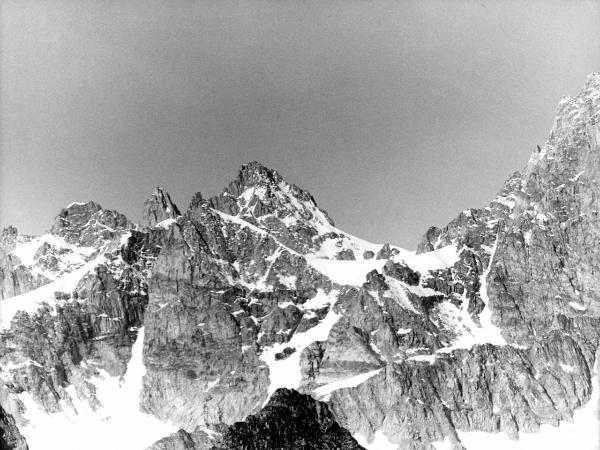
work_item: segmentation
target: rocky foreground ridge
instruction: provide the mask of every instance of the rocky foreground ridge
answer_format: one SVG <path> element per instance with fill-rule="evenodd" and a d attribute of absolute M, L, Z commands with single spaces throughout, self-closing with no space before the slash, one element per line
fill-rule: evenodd
<path fill-rule="evenodd" d="M 206 199 L 198 192 L 183 213 L 161 187 L 145 203 L 141 225 L 93 202 L 71 204 L 59 213 L 49 233 L 34 238 L 9 227 L 0 233 L 0 448 L 15 449 L 303 449 L 477 449 L 501 441 L 504 449 L 525 441 L 529 448 L 565 448 L 559 439 L 572 431 L 582 449 L 600 447 L 599 394 L 597 361 L 600 338 L 600 249 L 598 245 L 600 198 L 600 75 L 592 74 L 579 96 L 561 101 L 548 142 L 535 150 L 522 173 L 514 173 L 487 207 L 463 211 L 444 228 L 429 228 L 414 253 L 388 244 L 372 244 L 339 230 L 308 192 L 286 182 L 278 173 L 257 163 L 245 164 L 223 193 Z"/>

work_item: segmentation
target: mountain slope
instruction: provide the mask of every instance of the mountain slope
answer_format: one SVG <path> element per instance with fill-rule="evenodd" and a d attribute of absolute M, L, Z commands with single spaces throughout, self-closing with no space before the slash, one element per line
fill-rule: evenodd
<path fill-rule="evenodd" d="M 505 447 L 564 445 L 561 436 L 579 435 L 579 448 L 599 449 L 600 423 L 594 416 L 598 393 L 597 359 L 600 335 L 599 261 L 598 239 L 600 75 L 592 74 L 579 96 L 561 102 L 548 143 L 534 152 L 523 172 L 513 174 L 489 206 L 463 211 L 444 228 L 431 227 L 422 238 L 415 253 L 385 244 L 372 244 L 339 230 L 308 192 L 286 182 L 280 174 L 255 162 L 243 165 L 236 179 L 219 195 L 206 199 L 198 192 L 182 214 L 165 190 L 158 187 L 144 206 L 142 227 L 92 202 L 71 204 L 60 213 L 50 233 L 40 237 L 21 236 L 13 227 L 2 232 L 0 243 L 0 363 L 0 403 L 33 449 L 86 447 L 142 449 L 156 441 L 155 449 L 234 448 L 357 448 L 382 449 L 479 448 L 495 440 Z M 280 440 L 304 431 L 302 427 L 322 430 L 305 442 Z M 83 435 L 68 432 L 71 426 L 94 434 L 93 444 Z"/>

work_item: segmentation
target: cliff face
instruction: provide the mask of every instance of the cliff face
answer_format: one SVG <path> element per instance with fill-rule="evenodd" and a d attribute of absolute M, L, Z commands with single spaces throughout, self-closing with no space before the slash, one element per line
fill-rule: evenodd
<path fill-rule="evenodd" d="M 600 340 L 599 255 L 598 239 L 600 76 L 592 74 L 580 96 L 562 101 L 548 143 L 535 151 L 522 173 L 514 173 L 487 207 L 463 211 L 444 228 L 431 227 L 419 242 L 417 254 L 391 246 L 370 243 L 340 231 L 308 192 L 286 182 L 280 174 L 257 163 L 244 164 L 237 178 L 220 194 L 207 200 L 197 193 L 183 214 L 160 187 L 145 204 L 142 229 L 117 212 L 105 210 L 95 203 L 73 204 L 61 211 L 50 234 L 39 237 L 22 236 L 13 228 L 3 231 L 0 249 L 1 312 L 0 355 L 0 400 L 9 428 L 10 448 L 21 448 L 17 428 L 32 448 L 81 448 L 82 438 L 68 430 L 79 427 L 96 434 L 92 448 L 215 449 L 324 448 L 471 448 L 475 431 L 523 439 L 547 435 L 547 425 L 563 425 L 593 408 L 598 389 L 596 366 Z M 580 431 L 591 448 L 600 443 L 599 421 L 593 419 Z M 50 433 L 60 428 L 66 435 L 48 442 Z"/>

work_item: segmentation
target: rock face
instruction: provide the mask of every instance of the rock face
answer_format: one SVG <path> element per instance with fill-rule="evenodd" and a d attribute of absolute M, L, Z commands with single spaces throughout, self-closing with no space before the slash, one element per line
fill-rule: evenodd
<path fill-rule="evenodd" d="M 92 246 L 97 244 L 99 240 L 104 240 L 111 239 L 119 235 L 120 231 L 131 229 L 133 225 L 124 215 L 116 211 L 103 209 L 101 206 L 93 202 L 85 203 L 73 203 L 59 213 L 51 230 L 52 234 L 63 237 L 67 242 L 84 246 Z"/>
<path fill-rule="evenodd" d="M 11 253 L 22 238 L 15 227 L 8 227 L 0 232 L 0 299 L 16 296 L 48 283 L 49 279 L 42 273 L 34 273 L 22 264 L 19 257 Z"/>
<path fill-rule="evenodd" d="M 372 244 L 340 231 L 308 192 L 286 182 L 280 174 L 255 162 L 244 165 L 236 178 L 221 194 L 207 199 L 197 192 L 183 214 L 160 187 L 146 203 L 142 228 L 94 203 L 73 204 L 61 211 L 50 234 L 38 237 L 24 236 L 11 227 L 0 234 L 0 400 L 11 448 L 19 448 L 18 429 L 34 450 L 61 417 L 95 419 L 100 426 L 116 426 L 109 393 L 130 399 L 131 427 L 153 420 L 127 448 L 179 449 L 364 448 L 431 449 L 443 444 L 452 449 L 465 449 L 467 432 L 504 433 L 517 440 L 525 433 L 539 433 L 541 425 L 560 425 L 571 420 L 596 394 L 600 333 L 599 235 L 600 75 L 590 75 L 581 94 L 560 104 L 548 143 L 535 150 L 524 171 L 510 176 L 495 199 L 486 207 L 463 211 L 444 228 L 430 227 L 419 242 L 416 254 L 387 244 Z M 142 440 L 168 423 L 168 429 L 148 442 Z M 64 449 L 80 448 L 82 443 L 65 442 Z M 600 444 L 600 431 L 585 438 Z M 98 435 L 98 448 L 112 448 Z M 116 388 L 104 388 L 111 379 Z"/>
<path fill-rule="evenodd" d="M 6 411 L 0 406 L 0 450 L 7 450 L 11 449 L 22 450 L 28 450 L 28 447 L 24 437 L 20 433 L 12 416 L 6 413 Z"/>
<path fill-rule="evenodd" d="M 131 230 L 131 222 L 118 213 L 104 210 L 94 202 L 84 205 L 74 205 L 62 210 L 51 233 L 38 238 L 23 237 L 10 230 L 14 242 L 3 251 L 19 262 L 21 255 L 33 255 L 27 266 L 17 266 L 32 273 L 40 268 L 44 255 L 53 255 L 57 262 L 47 270 L 46 284 L 37 289 L 32 286 L 20 295 L 4 299 L 1 307 L 0 324 L 0 402 L 9 418 L 13 415 L 18 426 L 28 426 L 35 408 L 39 413 L 57 416 L 65 412 L 80 414 L 83 408 L 98 410 L 104 401 L 93 380 L 98 377 L 122 377 L 132 356 L 131 347 L 143 322 L 144 314 L 148 301 L 147 280 L 165 231 L 158 228 L 142 232 Z M 23 439 L 7 428 L 7 435 L 14 442 L 7 448 L 26 448 Z M 37 445 L 44 440 L 33 434 Z"/>
<path fill-rule="evenodd" d="M 142 225 L 153 227 L 160 223 L 166 224 L 164 221 L 174 220 L 182 214 L 173 202 L 169 194 L 162 187 L 157 187 L 150 198 L 145 203 L 142 221 Z"/>

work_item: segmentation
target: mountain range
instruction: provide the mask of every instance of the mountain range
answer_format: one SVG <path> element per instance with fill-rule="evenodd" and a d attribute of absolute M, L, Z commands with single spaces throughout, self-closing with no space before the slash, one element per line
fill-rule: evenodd
<path fill-rule="evenodd" d="M 373 244 L 340 230 L 308 191 L 287 182 L 278 172 L 253 161 L 242 166 L 237 177 L 218 195 L 208 198 L 197 192 L 181 210 L 162 187 L 156 188 L 144 205 L 141 224 L 94 202 L 75 202 L 60 211 L 47 234 L 30 237 L 9 226 L 0 233 L 0 449 L 55 449 L 166 450 L 285 449 L 521 449 L 600 449 L 600 380 L 598 372 L 600 334 L 600 74 L 590 74 L 581 93 L 561 101 L 547 142 L 533 151 L 524 169 L 511 175 L 488 206 L 461 211 L 447 226 L 427 229 L 414 252 L 387 243 Z"/>

